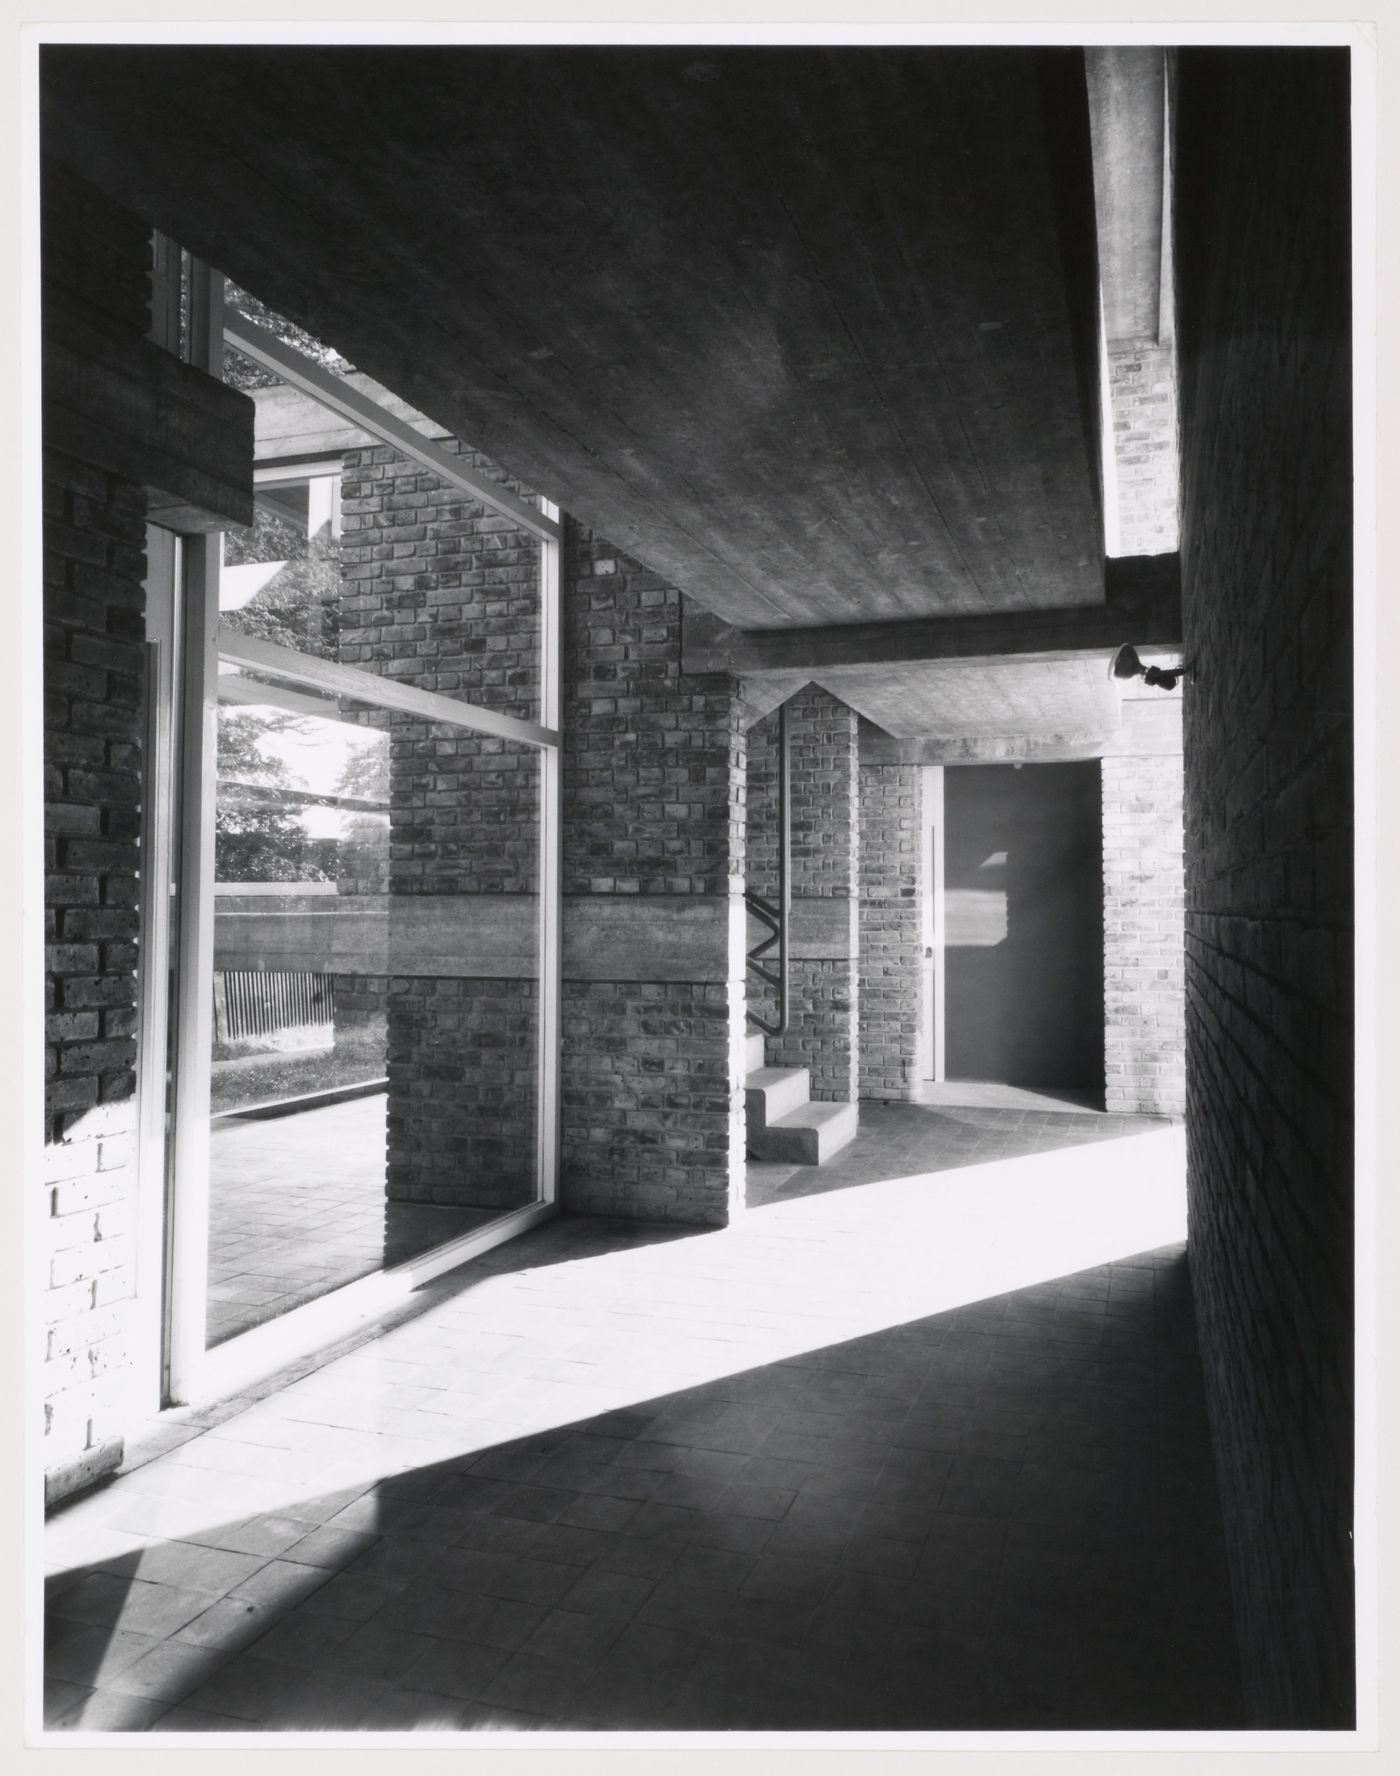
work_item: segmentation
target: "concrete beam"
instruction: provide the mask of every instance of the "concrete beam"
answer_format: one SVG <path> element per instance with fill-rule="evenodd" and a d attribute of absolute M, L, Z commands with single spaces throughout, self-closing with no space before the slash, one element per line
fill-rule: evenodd
<path fill-rule="evenodd" d="M 1159 692 L 1150 700 L 1125 700 L 1120 725 L 1109 733 L 1075 733 L 1010 736 L 948 737 L 896 739 L 871 724 L 862 729 L 861 754 L 863 763 L 939 765 L 1074 762 L 1101 758 L 1181 754 L 1182 746 L 1182 693 Z"/>
<path fill-rule="evenodd" d="M 1095 606 L 951 616 L 873 623 L 761 630 L 736 628 L 688 606 L 683 637 L 684 668 L 689 672 L 723 671 L 742 676 L 773 672 L 823 674 L 842 667 L 897 666 L 917 662 L 1017 658 L 1025 662 L 1053 662 L 1110 651 L 1128 642 L 1137 647 L 1179 648 L 1182 636 L 1179 556 L 1169 555 L 1116 558 L 1105 561 L 1105 604 Z"/>
<path fill-rule="evenodd" d="M 1085 49 L 1105 334 L 1110 344 L 1122 340 L 1157 341 L 1161 333 L 1164 170 L 1164 50 L 1149 46 L 1100 46 Z"/>

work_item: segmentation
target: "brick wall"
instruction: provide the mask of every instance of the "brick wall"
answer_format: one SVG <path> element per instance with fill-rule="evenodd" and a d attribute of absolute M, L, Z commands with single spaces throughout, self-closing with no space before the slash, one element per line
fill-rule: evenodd
<path fill-rule="evenodd" d="M 742 1004 L 734 985 L 724 982 L 619 982 L 566 980 L 562 1011 L 563 1085 L 563 1204 L 569 1210 L 647 1220 L 724 1225 L 741 1201 L 743 1156 L 742 1095 L 736 1085 L 736 1034 L 742 1036 Z"/>
<path fill-rule="evenodd" d="M 638 945 L 645 940 L 650 896 L 728 901 L 742 891 L 744 860 L 744 743 L 737 681 L 725 675 L 685 675 L 681 669 L 681 597 L 676 590 L 587 530 L 570 522 L 565 545 L 563 860 L 566 923 L 591 896 L 634 904 Z M 727 956 L 717 953 L 702 979 L 612 979 L 604 959 L 564 981 L 562 1036 L 562 1199 L 567 1208 L 647 1219 L 723 1224 L 743 1198 L 742 981 L 729 978 Z"/>
<path fill-rule="evenodd" d="M 1187 1096 L 1191 1259 L 1252 1726 L 1338 1728 L 1352 1722 L 1352 1057 L 1351 589 L 1348 86 L 1345 50 L 1180 51 L 1177 99 L 1177 245 L 1183 456 L 1182 539 L 1186 652 L 1198 669 L 1185 697 Z"/>
<path fill-rule="evenodd" d="M 922 900 L 925 876 L 920 833 L 921 768 L 913 765 L 876 765 L 861 763 L 859 799 L 860 976 L 860 1094 L 862 1098 L 908 1100 L 919 1086 L 920 1024 L 922 1016 Z"/>
<path fill-rule="evenodd" d="M 1157 554 L 1175 551 L 1178 545 L 1179 453 L 1174 347 L 1145 341 L 1113 344 L 1108 353 L 1119 517 L 1119 552 L 1124 555 Z"/>
<path fill-rule="evenodd" d="M 532 536 L 384 445 L 348 452 L 342 466 L 342 539 L 337 651 L 342 662 L 528 720 L 538 718 L 540 670 L 539 547 Z M 386 1011 L 389 1143 L 386 1188 L 389 1201 L 501 1209 L 535 1199 L 538 997 L 536 981 L 408 974 L 373 983 L 362 977 L 344 977 L 347 996 L 362 1016 L 380 996 Z M 403 922 L 420 896 L 534 893 L 538 889 L 540 761 L 533 748 L 396 713 L 389 717 L 388 917 Z M 506 479 L 478 454 L 450 440 L 443 445 L 480 473 Z"/>
<path fill-rule="evenodd" d="M 128 1383 L 129 1311 L 134 1288 L 136 982 L 144 663 L 145 495 L 140 488 L 79 460 L 47 450 L 44 457 L 45 780 L 47 1021 L 44 1200 L 48 1256 L 43 1373 L 46 1463 L 51 1491 L 60 1494 L 117 1464 Z M 63 337 L 69 327 L 123 340 L 140 340 L 147 325 L 148 236 L 141 225 L 63 174 L 48 172 L 43 185 L 45 334 Z"/>
<path fill-rule="evenodd" d="M 787 701 L 790 767 L 791 892 L 794 900 L 839 902 L 850 917 L 842 919 L 839 911 L 826 942 L 803 943 L 796 912 L 789 950 L 789 1027 L 785 1036 L 765 1038 L 768 1065 L 810 1068 L 812 1099 L 853 1102 L 859 1097 L 858 830 L 858 717 L 829 692 L 810 684 Z M 749 819 L 755 855 L 747 879 L 752 890 L 772 897 L 777 891 L 777 804 L 776 777 L 778 713 L 774 711 L 749 731 L 748 789 Z M 754 1006 L 771 1019 L 777 1000 L 766 988 L 750 983 Z"/>
<path fill-rule="evenodd" d="M 1103 820 L 1105 1107 L 1109 1113 L 1182 1115 L 1185 1103 L 1183 909 L 1182 760 L 1179 753 L 1137 757 L 1105 757 L 1101 762 Z"/>
<path fill-rule="evenodd" d="M 564 561 L 565 623 L 564 889 L 566 893 L 726 895 L 742 885 L 744 829 L 741 728 L 737 681 L 724 674 L 683 674 L 680 664 L 681 602 L 677 590 L 581 526 L 570 524 Z"/>

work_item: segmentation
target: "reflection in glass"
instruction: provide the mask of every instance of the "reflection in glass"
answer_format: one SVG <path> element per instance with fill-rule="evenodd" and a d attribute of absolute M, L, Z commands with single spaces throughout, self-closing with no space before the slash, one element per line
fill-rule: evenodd
<path fill-rule="evenodd" d="M 341 587 L 340 534 L 341 479 L 338 472 L 260 478 L 255 485 L 255 523 L 225 532 L 219 599 L 221 620 L 236 631 L 320 657 L 337 657 Z"/>
<path fill-rule="evenodd" d="M 211 1346 L 352 1281 L 440 1244 L 536 1198 L 538 754 L 486 736 L 328 697 L 224 664 L 219 679 L 212 1113 L 207 1341 Z"/>
<path fill-rule="evenodd" d="M 356 1279 L 435 1247 L 538 1198 L 540 754 L 533 748 L 329 694 L 226 659 L 219 664 L 212 1122 L 207 1340 L 213 1345 Z M 541 558 L 538 540 L 371 427 L 363 429 L 314 397 L 320 372 L 342 382 L 485 477 L 523 488 L 313 336 L 229 283 L 224 294 L 231 332 L 250 323 L 298 355 L 313 373 L 283 381 L 226 341 L 224 375 L 255 404 L 255 518 L 247 528 L 224 533 L 218 605 L 227 654 L 245 637 L 531 722 L 540 718 Z"/>
<path fill-rule="evenodd" d="M 352 370 L 350 363 L 336 348 L 326 345 L 303 328 L 297 326 L 239 286 L 230 278 L 224 277 L 223 300 L 226 313 L 248 319 L 320 367 L 338 374 L 349 374 Z M 227 347 L 222 380 L 244 390 L 275 386 L 278 380 L 274 373 L 255 364 L 244 355 Z"/>

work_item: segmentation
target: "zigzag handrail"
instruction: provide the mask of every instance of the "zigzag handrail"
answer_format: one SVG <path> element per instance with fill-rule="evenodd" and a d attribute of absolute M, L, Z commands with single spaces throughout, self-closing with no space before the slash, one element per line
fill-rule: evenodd
<path fill-rule="evenodd" d="M 778 992 L 777 1019 L 772 1022 L 750 1007 L 746 1012 L 750 1022 L 769 1035 L 784 1035 L 789 1024 L 788 942 L 790 915 L 790 838 L 789 799 L 790 775 L 786 704 L 779 707 L 777 779 L 778 783 L 778 894 L 776 903 L 754 892 L 745 892 L 746 909 L 767 929 L 767 935 L 745 953 L 749 971 Z M 776 971 L 762 960 L 777 945 Z"/>

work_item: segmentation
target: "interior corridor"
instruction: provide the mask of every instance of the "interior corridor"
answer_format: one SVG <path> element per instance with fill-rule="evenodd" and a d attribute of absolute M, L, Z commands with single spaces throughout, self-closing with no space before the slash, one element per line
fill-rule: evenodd
<path fill-rule="evenodd" d="M 1146 1120 L 1067 1142 L 1080 1115 L 1057 1115 L 1031 1140 L 1024 1111 L 977 1111 L 1016 1123 L 950 1167 L 947 1154 L 972 1128 L 941 1110 L 868 1106 L 839 1188 L 767 1202 L 714 1233 L 563 1217 L 429 1285 L 419 1312 L 259 1391 L 135 1441 L 125 1472 L 50 1519 L 46 1708 L 50 1724 L 81 1731 L 850 1730 L 1212 1728 L 1242 1725 L 1238 1673 L 1185 1261 L 1180 1127 Z"/>

